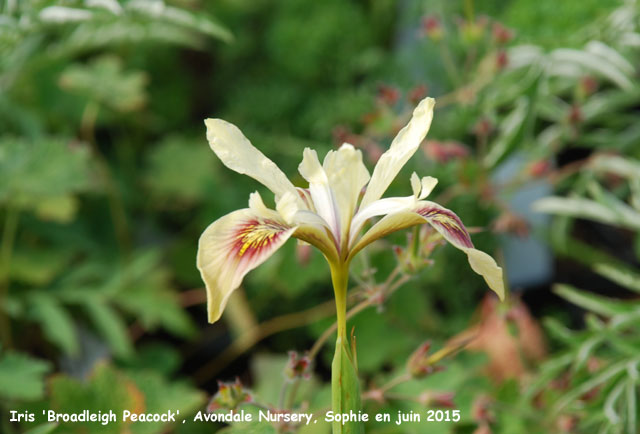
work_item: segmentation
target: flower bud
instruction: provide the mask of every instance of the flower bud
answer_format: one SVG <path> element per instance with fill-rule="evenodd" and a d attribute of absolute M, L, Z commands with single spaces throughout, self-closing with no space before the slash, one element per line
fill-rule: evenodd
<path fill-rule="evenodd" d="M 444 32 L 439 18 L 433 15 L 429 15 L 422 18 L 422 34 L 432 40 L 437 42 L 442 40 Z"/>
<path fill-rule="evenodd" d="M 298 263 L 303 266 L 307 266 L 309 264 L 311 257 L 311 246 L 308 244 L 298 244 L 296 247 L 296 258 Z"/>
<path fill-rule="evenodd" d="M 557 427 L 560 433 L 569 433 L 574 432 L 578 422 L 578 419 L 574 416 L 568 415 L 560 415 L 557 420 Z"/>
<path fill-rule="evenodd" d="M 400 93 L 398 89 L 392 86 L 384 84 L 379 84 L 377 91 L 378 101 L 383 104 L 389 106 L 393 105 L 398 101 L 400 97 Z"/>
<path fill-rule="evenodd" d="M 477 42 L 484 37 L 486 27 L 488 23 L 488 20 L 486 16 L 480 16 L 475 21 L 463 20 L 459 20 L 459 29 L 463 41 L 468 44 L 473 44 Z"/>
<path fill-rule="evenodd" d="M 503 70 L 508 64 L 508 56 L 505 50 L 499 50 L 496 55 L 496 69 L 499 71 Z"/>
<path fill-rule="evenodd" d="M 580 79 L 578 89 L 578 95 L 581 100 L 595 93 L 598 89 L 598 82 L 594 77 L 590 76 L 585 76 Z"/>
<path fill-rule="evenodd" d="M 455 404 L 453 401 L 455 394 L 452 392 L 441 392 L 425 391 L 419 395 L 418 400 L 420 404 L 426 407 L 436 407 L 455 408 Z"/>
<path fill-rule="evenodd" d="M 534 178 L 538 178 L 542 177 L 546 175 L 550 172 L 551 168 L 551 163 L 547 160 L 544 159 L 533 162 L 528 168 L 528 175 Z"/>
<path fill-rule="evenodd" d="M 466 146 L 458 142 L 452 141 L 443 142 L 434 140 L 427 140 L 423 147 L 424 152 L 428 158 L 441 164 L 444 164 L 452 160 L 465 158 L 470 154 Z"/>
<path fill-rule="evenodd" d="M 302 378 L 306 380 L 311 379 L 311 360 L 307 355 L 300 357 L 298 353 L 294 351 L 289 351 L 289 359 L 284 371 L 284 374 L 287 379 L 292 380 Z"/>
<path fill-rule="evenodd" d="M 431 341 L 427 341 L 418 347 L 414 352 L 409 358 L 407 365 L 407 371 L 414 377 L 421 377 L 426 375 L 424 364 L 427 358 L 427 355 L 431 347 Z"/>
<path fill-rule="evenodd" d="M 481 118 L 481 119 L 477 121 L 473 128 L 473 133 L 479 138 L 486 139 L 493 130 L 493 126 L 489 119 L 485 118 Z"/>
<path fill-rule="evenodd" d="M 252 402 L 253 398 L 248 390 L 244 389 L 239 379 L 236 378 L 235 382 L 223 383 L 225 382 L 218 382 L 219 390 L 213 397 L 208 405 L 207 410 L 210 412 L 220 409 L 234 410 L 242 403 Z"/>
<path fill-rule="evenodd" d="M 415 106 L 416 105 L 427 96 L 428 87 L 424 84 L 419 84 L 421 85 L 416 86 L 410 90 L 408 94 L 408 98 L 411 104 Z"/>
<path fill-rule="evenodd" d="M 493 422 L 495 418 L 491 409 L 491 398 L 485 395 L 479 395 L 473 402 L 471 411 L 473 420 L 477 422 L 484 423 L 489 423 Z"/>
<path fill-rule="evenodd" d="M 572 105 L 567 116 L 568 120 L 570 124 L 575 125 L 581 123 L 583 119 L 582 111 L 580 107 L 578 105 L 574 104 L 575 105 Z"/>
<path fill-rule="evenodd" d="M 406 368 L 408 373 L 415 378 L 421 378 L 427 375 L 443 370 L 443 368 L 435 365 L 435 363 L 431 361 L 428 354 L 431 347 L 431 341 L 426 341 L 419 347 L 414 352 L 409 358 Z"/>
<path fill-rule="evenodd" d="M 513 31 L 507 28 L 498 22 L 494 22 L 492 28 L 492 33 L 493 39 L 497 44 L 502 45 L 506 44 L 512 40 L 514 36 Z"/>
<path fill-rule="evenodd" d="M 492 431 L 488 424 L 484 423 L 484 424 L 479 425 L 473 433 L 474 434 L 492 434 Z"/>
<path fill-rule="evenodd" d="M 506 233 L 515 235 L 521 238 L 527 238 L 529 234 L 529 224 L 524 218 L 509 211 L 504 211 L 493 224 L 493 230 L 499 233 Z"/>

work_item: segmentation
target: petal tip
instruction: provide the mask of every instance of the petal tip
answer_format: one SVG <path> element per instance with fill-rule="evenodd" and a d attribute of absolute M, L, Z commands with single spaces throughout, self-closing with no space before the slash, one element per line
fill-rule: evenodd
<path fill-rule="evenodd" d="M 494 259 L 489 255 L 481 251 L 474 248 L 465 249 L 466 254 L 467 253 L 470 265 L 474 271 L 482 276 L 491 290 L 495 292 L 501 301 L 505 301 L 505 291 L 502 268 L 498 266 Z"/>

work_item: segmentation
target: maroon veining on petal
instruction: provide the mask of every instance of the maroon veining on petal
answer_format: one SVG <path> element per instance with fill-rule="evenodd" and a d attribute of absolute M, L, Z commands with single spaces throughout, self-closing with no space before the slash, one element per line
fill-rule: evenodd
<path fill-rule="evenodd" d="M 252 219 L 243 223 L 236 228 L 232 237 L 232 244 L 231 251 L 233 255 L 249 260 L 259 255 L 264 251 L 269 249 L 272 244 L 278 241 L 282 234 L 289 228 L 279 222 L 269 219 L 262 220 Z"/>
<path fill-rule="evenodd" d="M 459 245 L 463 247 L 473 248 L 474 247 L 469 234 L 465 227 L 457 215 L 451 211 L 435 205 L 429 205 L 417 210 L 416 212 L 426 218 L 432 226 L 433 226 L 447 238 L 451 242 Z"/>

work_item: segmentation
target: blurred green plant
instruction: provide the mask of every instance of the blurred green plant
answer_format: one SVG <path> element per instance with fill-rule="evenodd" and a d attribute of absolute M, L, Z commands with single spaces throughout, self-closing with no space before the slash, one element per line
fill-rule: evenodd
<path fill-rule="evenodd" d="M 226 177 L 202 142 L 201 118 L 214 114 L 242 125 L 287 172 L 294 172 L 301 145 L 328 150 L 331 140 L 352 142 L 373 162 L 421 94 L 438 94 L 438 121 L 413 168 L 440 178 L 437 200 L 459 211 L 463 221 L 474 221 L 478 246 L 490 252 L 494 246 L 481 227 L 523 236 L 531 229 L 506 203 L 513 192 L 533 180 L 547 179 L 564 207 L 577 205 L 608 227 L 624 224 L 637 253 L 640 247 L 632 214 L 609 196 L 624 198 L 631 209 L 636 184 L 576 177 L 582 170 L 595 171 L 580 157 L 603 150 L 622 157 L 613 172 L 632 172 L 639 150 L 637 67 L 640 36 L 637 3 L 628 1 L 607 18 L 611 2 L 582 1 L 579 5 L 523 1 L 435 2 L 354 1 L 219 1 L 10 0 L 0 3 L 0 312 L 3 348 L 0 354 L 0 389 L 2 412 L 27 402 L 47 407 L 52 401 L 44 386 L 51 372 L 59 390 L 77 389 L 76 397 L 97 385 L 99 376 L 134 387 L 137 404 L 179 394 L 195 410 L 195 387 L 175 381 L 185 353 L 195 358 L 192 344 L 180 354 L 167 346 L 148 348 L 147 341 L 168 332 L 177 339 L 196 339 L 210 360 L 194 368 L 193 379 L 203 386 L 222 372 L 240 372 L 250 363 L 250 387 L 258 402 L 273 408 L 327 410 L 331 392 L 321 377 L 330 364 L 332 347 L 315 352 L 312 379 L 281 377 L 286 357 L 270 355 L 320 341 L 331 328 L 326 269 L 319 255 L 288 245 L 245 282 L 246 299 L 226 321 L 233 342 L 225 349 L 219 347 L 228 337 L 224 326 L 194 334 L 192 317 L 203 323 L 202 309 L 183 309 L 204 301 L 193 262 L 197 234 L 212 217 L 243 205 L 244 194 L 254 184 Z M 592 432 L 584 413 L 594 414 L 605 433 L 628 429 L 628 384 L 612 393 L 620 384 L 631 380 L 627 369 L 602 382 L 599 394 L 589 400 L 570 395 L 586 382 L 624 358 L 622 344 L 635 345 L 635 324 L 612 330 L 614 313 L 601 311 L 604 305 L 635 305 L 621 289 L 592 305 L 595 315 L 584 330 L 555 327 L 583 343 L 597 342 L 568 387 L 545 391 L 560 409 L 519 400 L 525 387 L 565 378 L 561 371 L 578 360 L 579 348 L 554 337 L 555 359 L 567 364 L 555 370 L 551 362 L 535 375 L 536 360 L 521 377 L 496 384 L 485 378 L 486 357 L 466 351 L 446 360 L 446 371 L 402 383 L 408 358 L 428 335 L 434 348 L 447 348 L 446 340 L 467 326 L 471 309 L 479 303 L 479 285 L 458 271 L 464 264 L 447 248 L 414 255 L 415 239 L 428 240 L 433 234 L 419 233 L 411 240 L 396 237 L 388 243 L 402 245 L 394 255 L 385 245 L 376 246 L 352 266 L 357 296 L 349 301 L 358 333 L 358 361 L 367 412 L 423 411 L 452 399 L 464 417 L 460 423 L 409 425 L 417 432 L 472 432 L 476 428 L 508 433 L 570 429 Z M 550 238 L 559 254 L 588 258 L 590 269 L 623 287 L 635 287 L 637 270 L 592 246 L 594 240 L 579 241 L 567 234 L 585 222 L 578 215 L 575 226 L 559 217 Z M 517 178 L 501 185 L 491 180 L 499 165 L 518 154 L 524 160 Z M 523 346 L 527 334 L 514 325 L 513 306 L 494 312 L 515 333 L 512 338 Z M 212 432 L 218 424 L 153 427 L 149 431 Z M 94 362 L 83 358 L 97 339 L 99 355 L 116 355 L 109 364 L 90 369 Z M 272 432 L 290 427 L 228 427 L 231 432 Z M 137 372 L 155 377 L 157 388 L 137 387 Z M 30 430 L 33 434 L 74 429 L 47 424 Z M 368 424 L 367 432 L 391 432 L 389 424 Z M 5 425 L 2 432 L 29 431 L 30 425 Z M 326 432 L 328 425 L 319 423 L 305 432 Z M 565 425 L 550 427 L 539 422 L 554 419 Z M 85 382 L 75 382 L 66 371 L 79 378 L 93 371 Z M 605 329 L 616 344 L 602 344 Z M 284 405 L 278 404 L 285 383 Z"/>
<path fill-rule="evenodd" d="M 71 377 L 63 373 L 50 382 L 45 395 L 44 376 L 53 371 L 90 372 L 108 388 L 114 387 L 127 397 L 131 392 L 143 409 L 183 409 L 188 412 L 202 403 L 202 395 L 187 383 L 173 383 L 164 377 L 172 373 L 151 373 L 149 363 L 137 373 L 121 374 L 122 366 L 138 359 L 132 344 L 144 334 L 164 330 L 183 339 L 193 337 L 195 329 L 166 266 L 163 247 L 135 242 L 130 220 L 132 211 L 122 170 L 122 159 L 115 160 L 101 129 L 114 127 L 133 113 L 146 117 L 150 75 L 132 65 L 131 44 L 155 47 L 168 44 L 195 49 L 206 49 L 211 38 L 230 42 L 231 33 L 209 15 L 162 1 L 5 1 L 0 8 L 0 214 L 3 222 L 0 249 L 0 329 L 3 349 L 0 355 L 0 383 L 3 414 L 28 402 L 45 399 L 39 405 L 64 409 L 74 402 L 91 409 L 126 406 L 129 401 L 101 403 L 84 398 L 101 395 L 105 390 L 90 390 L 94 383 L 90 383 L 84 397 Z M 67 432 L 87 429 L 85 426 L 42 425 L 41 432 Z M 120 363 L 93 369 L 92 357 L 112 356 Z M 166 426 L 153 425 L 133 427 L 134 431 L 161 432 Z M 105 349 L 93 353 L 86 345 L 97 337 Z M 2 432 L 15 432 L 15 427 L 2 417 Z M 130 134 L 125 125 L 118 133 Z M 118 153 L 127 145 L 120 143 Z"/>
<path fill-rule="evenodd" d="M 584 331 L 572 331 L 553 318 L 545 321 L 549 332 L 566 348 L 542 366 L 539 377 L 527 393 L 528 397 L 543 393 L 545 386 L 542 382 L 557 379 L 557 387 L 544 398 L 551 412 L 550 421 L 562 416 L 579 430 L 587 431 L 635 433 L 638 429 L 640 378 L 638 370 L 640 365 L 640 303 L 636 297 L 612 297 L 613 290 L 602 289 L 606 295 L 600 295 L 578 289 L 570 285 L 558 284 L 553 288 L 558 295 L 587 311 Z M 559 253 L 585 265 L 594 273 L 607 279 L 611 287 L 615 285 L 636 293 L 640 292 L 640 268 L 616 259 L 599 249 L 586 245 L 570 235 L 572 223 L 576 218 L 597 222 L 628 231 L 637 241 L 640 235 L 640 160 L 603 154 L 592 157 L 582 170 L 569 197 L 551 197 L 540 200 L 535 204 L 537 210 L 563 216 L 557 223 L 561 228 L 554 232 L 554 242 Z M 592 198 L 583 197 L 579 192 L 584 189 Z"/>

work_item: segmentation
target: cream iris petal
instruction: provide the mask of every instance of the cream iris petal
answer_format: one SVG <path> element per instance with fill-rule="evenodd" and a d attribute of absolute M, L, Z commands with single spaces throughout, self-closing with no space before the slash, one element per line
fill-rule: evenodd
<path fill-rule="evenodd" d="M 287 193 L 278 202 L 276 208 L 278 212 L 287 223 L 297 227 L 294 237 L 313 245 L 323 252 L 330 261 L 338 261 L 338 254 L 335 241 L 331 232 L 331 229 L 324 219 L 315 213 L 306 209 L 300 209 L 291 194 Z"/>
<path fill-rule="evenodd" d="M 429 130 L 433 116 L 433 109 L 435 104 L 435 100 L 431 98 L 425 98 L 414 110 L 412 119 L 398 134 L 391 144 L 389 149 L 381 156 L 376 165 L 364 196 L 362 200 L 361 208 L 377 200 L 382 196 L 401 169 L 416 151 Z"/>
<path fill-rule="evenodd" d="M 380 199 L 359 210 L 353 218 L 351 224 L 349 245 L 352 249 L 360 232 L 366 221 L 373 217 L 384 215 L 397 213 L 406 210 L 410 210 L 414 208 L 417 201 L 414 196 L 409 196 L 405 197 L 396 197 Z"/>
<path fill-rule="evenodd" d="M 483 276 L 488 286 L 503 300 L 505 294 L 502 270 L 488 254 L 474 248 L 469 234 L 464 225 L 455 213 L 433 202 L 427 201 L 417 201 L 411 210 L 401 206 L 397 212 L 388 214 L 367 231 L 352 247 L 350 252 L 351 258 L 368 244 L 395 231 L 426 222 L 436 229 L 441 235 L 455 247 L 466 253 L 472 269 L 477 273 Z"/>
<path fill-rule="evenodd" d="M 475 249 L 470 249 L 462 249 L 467 255 L 471 268 L 478 274 L 482 275 L 488 286 L 499 296 L 500 300 L 504 300 L 505 293 L 502 268 L 498 266 L 493 258 L 485 252 Z"/>
<path fill-rule="evenodd" d="M 205 283 L 207 294 L 208 320 L 212 323 L 219 319 L 231 293 L 241 284 L 243 278 L 248 272 L 261 264 L 273 254 L 296 231 L 297 227 L 288 225 L 280 218 L 279 214 L 266 208 L 258 196 L 254 194 L 251 198 L 251 208 L 234 211 L 213 222 L 200 237 L 197 258 L 197 266 Z"/>
<path fill-rule="evenodd" d="M 296 189 L 286 176 L 278 167 L 278 166 L 256 149 L 235 125 L 220 119 L 206 119 L 205 123 L 207 130 L 207 138 L 211 148 L 225 166 L 241 174 L 245 174 L 253 178 L 271 190 L 275 195 L 277 199 L 287 192 L 295 193 Z"/>
<path fill-rule="evenodd" d="M 316 151 L 305 147 L 303 155 L 303 159 L 299 166 L 299 172 L 309 184 L 309 191 L 316 211 L 328 224 L 338 245 L 340 244 L 340 221 L 338 211 L 338 205 L 333 191 L 330 185 L 328 176 L 319 161 Z"/>
<path fill-rule="evenodd" d="M 362 152 L 355 149 L 352 145 L 345 143 L 336 151 L 329 151 L 326 156 L 323 163 L 323 167 L 327 175 L 331 189 L 334 193 L 338 208 L 341 233 L 340 237 L 343 241 L 346 240 L 347 232 L 358 202 L 362 188 L 366 185 L 370 178 L 369 173 L 362 160 Z"/>

